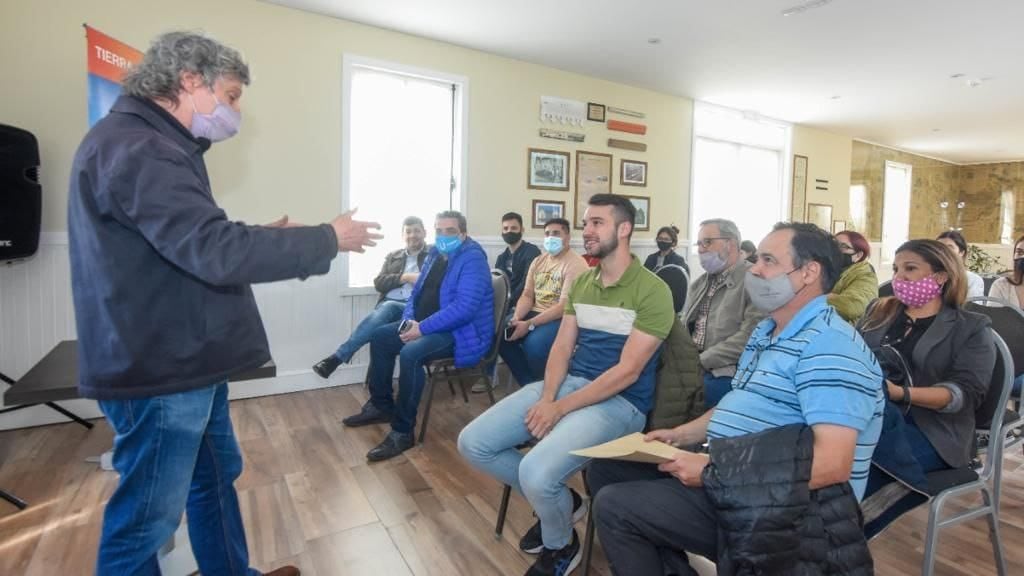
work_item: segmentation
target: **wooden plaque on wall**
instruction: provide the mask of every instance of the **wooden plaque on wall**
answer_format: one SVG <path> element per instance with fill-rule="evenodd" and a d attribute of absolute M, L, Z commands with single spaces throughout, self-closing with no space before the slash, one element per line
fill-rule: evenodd
<path fill-rule="evenodd" d="M 804 222 L 806 218 L 807 186 L 808 160 L 807 156 L 798 155 L 794 155 L 792 167 L 793 167 L 791 198 L 791 210 L 790 219 L 794 222 Z"/>

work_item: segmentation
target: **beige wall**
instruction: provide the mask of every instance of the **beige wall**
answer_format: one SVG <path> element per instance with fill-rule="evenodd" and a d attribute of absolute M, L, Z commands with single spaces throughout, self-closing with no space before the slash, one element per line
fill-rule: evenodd
<path fill-rule="evenodd" d="M 792 154 L 806 156 L 808 160 L 807 191 L 807 203 L 825 204 L 833 206 L 833 220 L 850 221 L 849 198 L 851 167 L 851 138 L 795 124 L 792 131 Z M 817 182 L 817 180 L 827 180 L 827 184 Z M 817 187 L 826 187 L 828 190 L 817 190 Z"/>
<path fill-rule="evenodd" d="M 614 154 L 613 191 L 652 197 L 652 232 L 638 234 L 650 237 L 659 225 L 674 223 L 686 233 L 692 123 L 692 101 L 441 43 L 249 0 L 182 0 L 175 2 L 92 0 L 35 0 L 31 2 L 4 2 L 0 8 L 0 67 L 6 79 L 0 121 L 36 132 L 43 150 L 44 231 L 64 231 L 67 182 L 72 156 L 87 127 L 84 22 L 143 50 L 157 33 L 178 28 L 201 29 L 242 51 L 252 67 L 253 82 L 242 100 L 244 119 L 241 135 L 212 149 L 207 157 L 217 199 L 233 218 L 254 222 L 269 221 L 286 212 L 295 220 L 312 223 L 329 219 L 340 207 L 342 55 L 348 53 L 464 76 L 469 79 L 468 215 L 472 233 L 496 236 L 501 213 L 514 209 L 528 215 L 533 198 L 564 200 L 571 215 L 573 192 L 529 192 L 526 187 L 526 149 L 532 147 L 604 152 Z M 598 123 L 587 122 L 585 143 L 575 144 L 537 137 L 540 95 L 595 101 L 647 113 L 648 136 L 622 138 L 647 142 L 647 153 L 610 150 L 605 145 L 611 133 Z M 648 188 L 618 187 L 618 167 L 620 158 L 643 160 L 649 163 Z"/>

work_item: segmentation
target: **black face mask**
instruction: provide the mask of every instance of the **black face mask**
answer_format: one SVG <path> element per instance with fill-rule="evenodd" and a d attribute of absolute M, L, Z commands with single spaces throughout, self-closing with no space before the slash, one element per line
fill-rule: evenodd
<path fill-rule="evenodd" d="M 504 242 L 510 245 L 516 244 L 521 240 L 522 236 L 522 232 L 506 232 L 502 234 L 502 238 Z"/>
<path fill-rule="evenodd" d="M 662 251 L 666 251 L 672 248 L 672 244 L 671 242 L 661 241 L 657 241 L 656 243 L 659 250 Z"/>
<path fill-rule="evenodd" d="M 841 253 L 839 262 L 841 271 L 849 267 L 853 264 L 853 256 L 845 253 Z"/>
<path fill-rule="evenodd" d="M 1015 270 L 1019 271 L 1024 272 L 1024 258 L 1017 258 L 1015 259 L 1014 260 L 1014 266 Z"/>

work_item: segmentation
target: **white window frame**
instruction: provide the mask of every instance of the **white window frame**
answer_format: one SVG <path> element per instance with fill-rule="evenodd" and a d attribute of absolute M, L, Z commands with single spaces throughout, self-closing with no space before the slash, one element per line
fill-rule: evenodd
<path fill-rule="evenodd" d="M 343 57 L 342 71 L 341 158 L 341 179 L 340 212 L 350 210 L 351 170 L 351 136 L 350 132 L 352 75 L 359 68 L 375 70 L 452 84 L 456 88 L 453 97 L 453 116 L 455 124 L 453 131 L 453 156 L 453 173 L 459 175 L 454 179 L 452 193 L 452 207 L 467 215 L 469 203 L 468 153 L 469 129 L 469 79 L 465 76 L 347 53 Z M 342 295 L 375 294 L 374 286 L 362 287 L 349 287 L 349 253 L 341 253 L 341 277 Z M 423 215 L 428 227 L 432 225 L 426 221 L 431 215 Z"/>
<path fill-rule="evenodd" d="M 793 164 L 793 151 L 792 147 L 793 127 L 791 123 L 773 118 L 758 115 L 758 121 L 774 124 L 786 130 L 783 146 L 778 148 L 752 144 L 737 140 L 724 140 L 718 137 L 698 135 L 696 119 L 699 107 L 715 108 L 737 114 L 748 114 L 736 109 L 701 101 L 694 101 L 691 111 L 690 190 L 688 201 L 688 217 L 690 224 L 688 235 L 688 260 L 695 259 L 698 251 L 697 244 L 694 240 L 697 236 L 700 220 L 696 217 L 694 203 L 695 199 L 696 147 L 699 138 L 777 151 L 781 154 L 780 186 L 781 208 L 781 219 L 788 222 L 791 218 L 792 189 L 786 189 L 786 183 L 792 182 Z M 756 244 L 761 240 L 747 238 Z M 729 215 L 722 215 L 724 219 Z"/>

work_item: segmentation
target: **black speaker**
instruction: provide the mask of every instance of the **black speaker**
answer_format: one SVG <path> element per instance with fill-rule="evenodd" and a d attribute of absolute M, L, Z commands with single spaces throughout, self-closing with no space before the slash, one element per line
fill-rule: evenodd
<path fill-rule="evenodd" d="M 32 133 L 15 127 L 0 124 L 0 262 L 30 257 L 38 250 L 41 219 L 41 187 L 38 181 L 40 158 L 37 140 Z"/>

